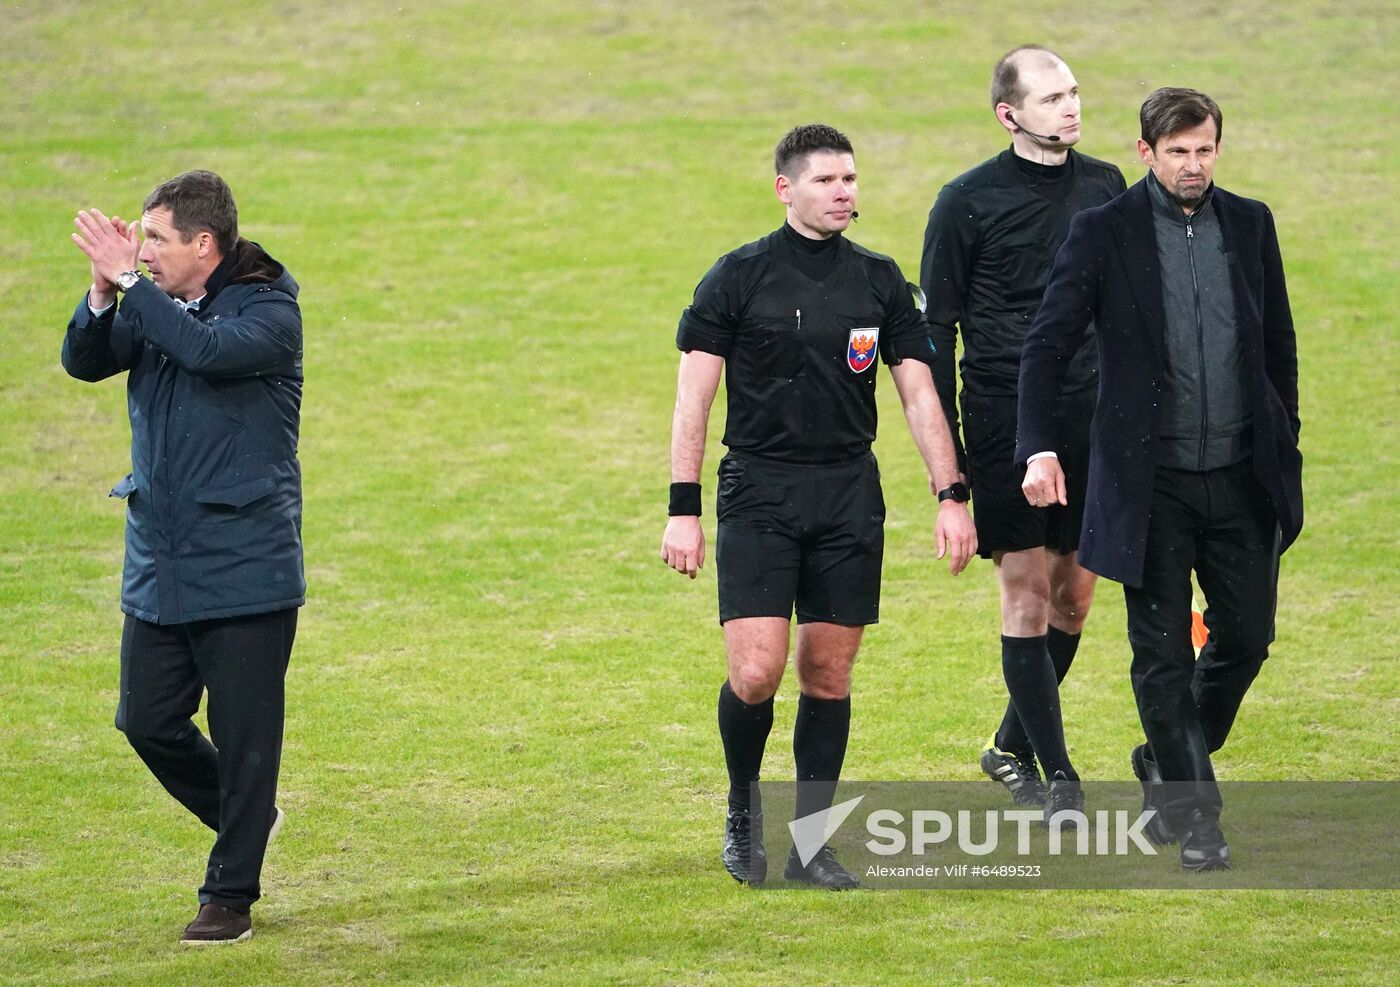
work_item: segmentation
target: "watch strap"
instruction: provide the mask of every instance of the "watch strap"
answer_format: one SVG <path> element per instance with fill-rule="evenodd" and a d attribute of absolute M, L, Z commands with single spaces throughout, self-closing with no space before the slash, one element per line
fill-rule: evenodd
<path fill-rule="evenodd" d="M 967 485 L 961 482 L 956 482 L 937 492 L 937 499 L 940 503 L 947 500 L 951 500 L 960 503 L 967 503 L 970 499 L 970 491 Z"/>

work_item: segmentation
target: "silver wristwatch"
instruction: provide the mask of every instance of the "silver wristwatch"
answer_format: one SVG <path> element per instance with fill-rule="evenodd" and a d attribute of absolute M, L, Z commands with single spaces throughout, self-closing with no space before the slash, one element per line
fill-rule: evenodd
<path fill-rule="evenodd" d="M 134 270 L 121 273 L 117 277 L 115 283 L 118 290 L 124 292 L 130 289 L 140 280 L 142 276 L 139 271 Z"/>

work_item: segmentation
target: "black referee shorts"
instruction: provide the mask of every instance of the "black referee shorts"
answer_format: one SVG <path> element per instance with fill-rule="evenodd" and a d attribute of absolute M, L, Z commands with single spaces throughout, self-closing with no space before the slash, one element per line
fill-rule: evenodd
<path fill-rule="evenodd" d="M 1068 506 L 1031 507 L 1021 489 L 1026 471 L 1015 464 L 1017 400 L 1013 395 L 976 395 L 963 391 L 960 400 L 963 434 L 967 453 L 979 555 L 988 559 L 996 552 L 1044 547 L 1059 554 L 1074 552 L 1079 546 L 1086 495 L 1089 454 L 1089 432 L 1096 402 L 1096 389 L 1089 388 L 1061 397 L 1057 407 L 1061 447 L 1055 450 L 1065 475 Z"/>
<path fill-rule="evenodd" d="M 717 559 L 720 621 L 757 616 L 791 617 L 795 607 L 798 623 L 825 622 L 852 626 L 878 623 L 885 508 L 874 455 L 835 465 L 786 464 L 730 452 L 720 464 L 717 497 Z"/>

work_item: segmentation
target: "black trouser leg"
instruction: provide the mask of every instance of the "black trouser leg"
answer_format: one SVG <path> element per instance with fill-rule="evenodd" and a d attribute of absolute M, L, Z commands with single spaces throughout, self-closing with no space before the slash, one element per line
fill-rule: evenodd
<path fill-rule="evenodd" d="M 216 750 L 190 719 L 197 710 L 204 684 L 192 654 L 185 625 L 156 625 L 128 615 L 125 619 L 121 644 L 120 694 L 115 723 L 155 777 L 169 793 L 212 830 L 219 831 L 219 768 Z"/>
<path fill-rule="evenodd" d="M 1274 637 L 1278 568 L 1278 524 L 1266 497 L 1247 465 L 1214 472 L 1210 475 L 1211 524 L 1198 541 L 1197 578 L 1208 603 L 1204 617 L 1211 634 L 1196 663 L 1192 687 L 1205 740 L 1212 753 L 1224 745 L 1244 696 L 1260 670 Z"/>
<path fill-rule="evenodd" d="M 1209 510 L 1204 475 L 1161 469 L 1157 473 L 1144 561 L 1143 584 L 1139 587 L 1124 586 L 1129 640 L 1133 651 L 1131 678 L 1143 728 L 1168 789 L 1165 810 L 1169 823 L 1176 828 L 1192 808 L 1219 812 L 1219 795 L 1192 691 L 1195 657 L 1190 638 L 1192 599 L 1190 576 L 1197 559 L 1196 541 Z"/>
<path fill-rule="evenodd" d="M 296 629 L 297 609 L 188 624 L 193 655 L 208 690 L 208 716 L 210 733 L 218 752 L 220 788 L 219 833 L 209 857 L 205 881 L 198 900 L 244 911 L 260 896 L 259 878 L 275 804 L 284 722 L 284 682 Z"/>

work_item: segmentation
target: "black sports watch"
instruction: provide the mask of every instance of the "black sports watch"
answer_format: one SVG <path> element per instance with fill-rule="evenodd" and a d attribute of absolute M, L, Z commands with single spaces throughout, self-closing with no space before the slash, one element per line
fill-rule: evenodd
<path fill-rule="evenodd" d="M 970 499 L 970 490 L 964 482 L 955 482 L 937 493 L 937 499 L 940 503 L 947 500 L 951 500 L 960 503 L 967 503 Z"/>

